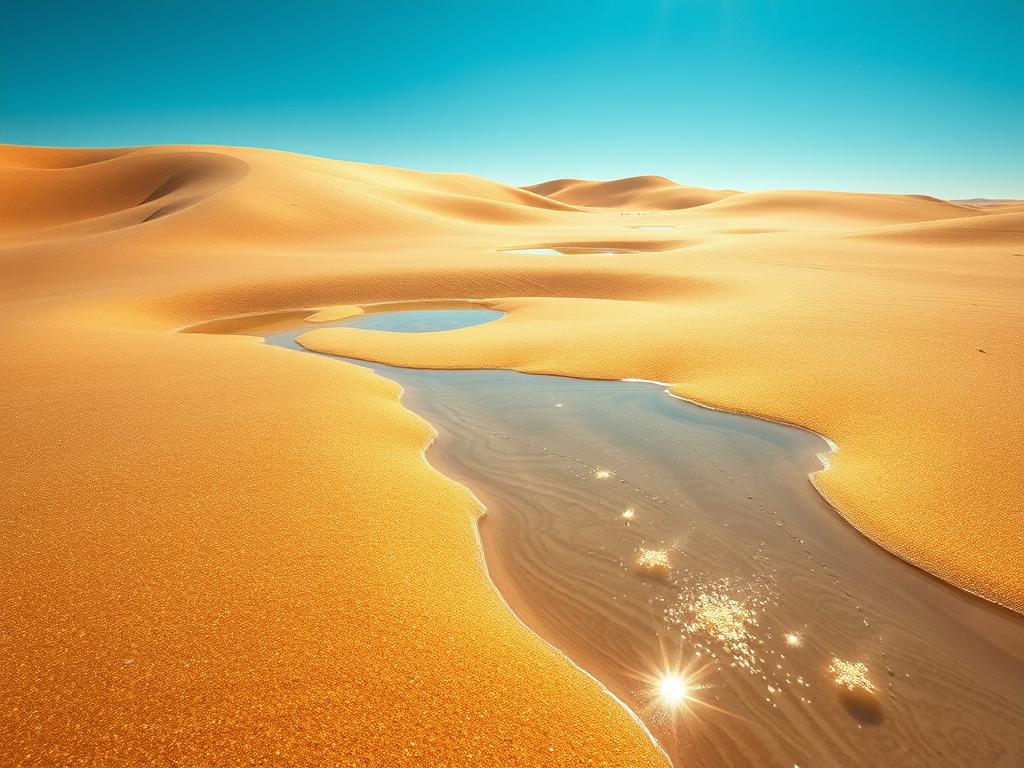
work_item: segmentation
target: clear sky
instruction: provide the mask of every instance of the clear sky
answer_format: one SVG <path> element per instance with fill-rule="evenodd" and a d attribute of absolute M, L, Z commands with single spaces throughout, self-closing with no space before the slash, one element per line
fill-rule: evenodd
<path fill-rule="evenodd" d="M 647 0 L 377 1 L 145 0 L 14 0 L 0 17 L 0 142 L 52 145 L 105 146 L 164 143 L 212 143 L 256 146 L 429 170 L 465 171 L 520 184 L 564 176 L 602 178 L 655 173 L 689 184 L 747 189 L 787 187 L 925 193 L 948 197 L 1024 197 L 1024 0 Z"/>

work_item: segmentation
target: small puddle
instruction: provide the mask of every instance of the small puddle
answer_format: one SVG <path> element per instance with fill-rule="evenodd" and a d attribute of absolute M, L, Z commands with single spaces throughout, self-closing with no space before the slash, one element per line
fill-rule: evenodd
<path fill-rule="evenodd" d="M 678 766 L 852 765 L 1009 766 L 1020 756 L 1024 719 L 1024 618 L 958 591 L 893 557 L 857 533 L 815 491 L 808 479 L 830 447 L 813 433 L 758 419 L 703 408 L 667 395 L 663 386 L 645 382 L 584 380 L 497 370 L 416 370 L 342 358 L 402 384 L 405 405 L 439 428 L 439 437 L 427 454 L 432 464 L 470 488 L 488 507 L 479 527 L 490 577 L 524 623 L 597 678 L 640 717 Z M 457 329 L 495 320 L 501 313 L 468 303 L 368 306 L 367 314 L 333 323 L 305 323 L 312 310 L 221 320 L 190 329 L 260 335 L 270 344 L 302 351 L 295 338 L 310 329 L 334 326 L 417 333 Z"/>
<path fill-rule="evenodd" d="M 374 312 L 355 317 L 341 323 L 346 327 L 412 333 L 435 332 L 470 327 L 495 320 L 502 316 L 501 312 L 484 308 L 448 308 L 446 309 L 425 309 Z M 316 327 L 324 327 L 323 323 Z"/>

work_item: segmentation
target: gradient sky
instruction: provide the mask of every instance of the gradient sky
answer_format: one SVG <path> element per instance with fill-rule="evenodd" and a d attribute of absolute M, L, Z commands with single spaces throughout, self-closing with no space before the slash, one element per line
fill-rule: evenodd
<path fill-rule="evenodd" d="M 687 184 L 744 189 L 787 187 L 925 193 L 948 197 L 1024 197 L 1024 1 L 658 0 L 378 2 L 221 0 L 216 2 L 21 0 L 7 5 L 0 24 L 0 141 L 44 145 L 109 146 L 163 143 L 213 143 L 256 146 L 429 170 L 466 171 L 521 185 L 562 176 L 601 178 L 657 173 Z"/>

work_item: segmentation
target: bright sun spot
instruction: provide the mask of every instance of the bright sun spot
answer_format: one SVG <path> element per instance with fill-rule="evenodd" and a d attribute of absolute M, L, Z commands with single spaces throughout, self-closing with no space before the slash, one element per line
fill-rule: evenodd
<path fill-rule="evenodd" d="M 791 633 L 786 635 L 786 643 L 790 646 L 795 647 L 799 647 L 802 643 L 800 635 L 796 633 Z"/>
<path fill-rule="evenodd" d="M 628 508 L 622 512 L 621 516 L 623 519 L 630 520 L 634 518 L 635 512 L 633 508 Z"/>
<path fill-rule="evenodd" d="M 658 692 L 661 699 L 666 703 L 673 706 L 678 705 L 687 698 L 688 688 L 686 684 L 679 676 L 673 675 L 666 675 L 660 679 L 658 687 Z"/>
<path fill-rule="evenodd" d="M 593 472 L 593 477 L 596 479 L 606 479 L 610 478 L 614 474 L 610 470 L 604 469 L 598 469 Z"/>

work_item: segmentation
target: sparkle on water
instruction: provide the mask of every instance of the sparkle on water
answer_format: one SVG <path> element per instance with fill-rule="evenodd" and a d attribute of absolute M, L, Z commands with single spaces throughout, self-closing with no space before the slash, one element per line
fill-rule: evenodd
<path fill-rule="evenodd" d="M 748 627 L 756 625 L 756 614 L 743 603 L 722 592 L 700 593 L 690 605 L 694 615 L 693 630 L 699 628 L 707 631 L 720 641 L 730 644 L 745 643 L 749 636 Z"/>
<path fill-rule="evenodd" d="M 793 647 L 799 647 L 802 643 L 802 639 L 798 633 L 788 633 L 785 638 L 787 645 Z"/>
<path fill-rule="evenodd" d="M 665 657 L 663 649 L 663 660 L 660 666 L 651 668 L 649 672 L 641 677 L 644 682 L 643 695 L 647 702 L 643 707 L 644 716 L 674 730 L 679 723 L 678 716 L 684 713 L 695 717 L 694 723 L 699 723 L 698 709 L 707 709 L 724 712 L 718 705 L 701 697 L 702 692 L 712 687 L 701 681 L 708 667 L 694 668 L 692 659 L 685 666 L 681 657 L 673 661 Z"/>
<path fill-rule="evenodd" d="M 762 643 L 755 634 L 759 627 L 759 617 L 767 602 L 767 598 L 751 585 L 737 586 L 727 578 L 696 586 L 692 592 L 681 594 L 678 601 L 665 611 L 666 621 L 679 627 L 695 646 L 700 654 L 716 659 L 723 653 L 737 666 L 753 673 L 759 673 L 765 661 L 760 651 Z"/>
<path fill-rule="evenodd" d="M 646 549 L 642 548 L 637 550 L 635 558 L 635 564 L 637 569 L 644 573 L 659 575 L 667 574 L 671 569 L 671 562 L 668 550 L 664 549 Z"/>
<path fill-rule="evenodd" d="M 673 674 L 669 674 L 662 677 L 658 685 L 658 694 L 663 702 L 671 706 L 675 706 L 683 702 L 688 696 L 688 687 L 686 683 L 680 676 Z"/>
<path fill-rule="evenodd" d="M 610 478 L 615 474 L 611 471 L 606 469 L 596 469 L 593 473 L 593 478 L 601 480 Z"/>
<path fill-rule="evenodd" d="M 876 689 L 869 679 L 867 666 L 862 662 L 851 662 L 834 657 L 829 668 L 829 672 L 833 675 L 835 684 L 840 687 L 844 687 L 850 691 L 857 691 L 874 692 Z"/>
<path fill-rule="evenodd" d="M 632 520 L 635 516 L 635 509 L 631 507 L 626 509 L 621 513 L 621 517 L 626 520 Z"/>

